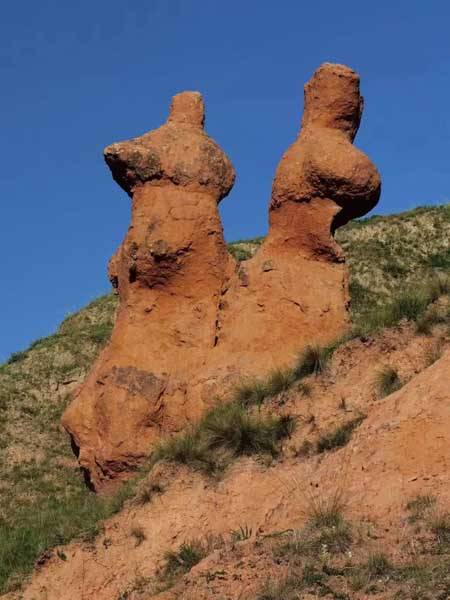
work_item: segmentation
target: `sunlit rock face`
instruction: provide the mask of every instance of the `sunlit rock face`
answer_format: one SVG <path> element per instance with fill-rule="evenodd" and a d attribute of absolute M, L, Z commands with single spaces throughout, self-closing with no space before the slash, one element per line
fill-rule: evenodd
<path fill-rule="evenodd" d="M 341 335 L 348 326 L 347 274 L 342 253 L 332 236 L 335 229 L 350 219 L 365 214 L 377 203 L 380 191 L 380 175 L 367 157 L 352 145 L 360 120 L 363 106 L 358 75 L 346 66 L 323 64 L 305 87 L 305 108 L 300 135 L 281 160 L 273 184 L 267 239 L 253 258 L 239 264 L 227 252 L 217 205 L 231 190 L 236 175 L 228 157 L 204 131 L 204 104 L 199 92 L 184 92 L 173 97 L 168 119 L 162 127 L 129 141 L 113 144 L 105 149 L 105 158 L 116 182 L 130 195 L 132 203 L 131 223 L 123 242 L 109 263 L 109 276 L 118 293 L 120 304 L 112 337 L 62 418 L 63 425 L 70 435 L 80 464 L 93 488 L 106 491 L 131 473 L 150 452 L 155 441 L 180 430 L 225 394 L 238 380 L 292 364 L 301 348 L 310 343 L 324 344 Z"/>

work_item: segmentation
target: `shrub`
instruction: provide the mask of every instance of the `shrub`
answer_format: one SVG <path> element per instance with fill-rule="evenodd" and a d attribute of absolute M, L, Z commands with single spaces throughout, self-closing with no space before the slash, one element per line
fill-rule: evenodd
<path fill-rule="evenodd" d="M 292 574 L 280 582 L 274 582 L 269 579 L 257 596 L 255 600 L 295 600 L 299 598 L 298 593 L 303 587 L 303 579 L 301 575 Z"/>
<path fill-rule="evenodd" d="M 345 446 L 350 440 L 353 432 L 363 421 L 365 417 L 362 415 L 339 426 L 331 432 L 322 435 L 317 442 L 317 452 L 320 453 Z"/>
<path fill-rule="evenodd" d="M 402 387 L 402 383 L 399 377 L 397 370 L 387 365 L 379 369 L 375 376 L 374 383 L 375 388 L 379 397 L 381 398 L 386 396 L 396 391 Z"/>
<path fill-rule="evenodd" d="M 425 335 L 429 335 L 433 326 L 442 322 L 446 319 L 442 318 L 437 310 L 431 310 L 426 312 L 419 317 L 416 322 L 416 332 Z"/>

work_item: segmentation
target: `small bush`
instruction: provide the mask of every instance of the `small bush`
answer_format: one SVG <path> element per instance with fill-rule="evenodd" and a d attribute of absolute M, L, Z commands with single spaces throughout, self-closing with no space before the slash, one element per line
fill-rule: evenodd
<path fill-rule="evenodd" d="M 352 534 L 350 526 L 345 520 L 340 512 L 329 512 L 318 520 L 314 518 L 309 521 L 304 529 L 294 532 L 288 541 L 275 548 L 275 555 L 286 557 L 287 556 L 308 556 L 316 558 L 325 552 L 335 554 L 341 553 L 347 551 L 350 547 L 352 543 Z"/>
<path fill-rule="evenodd" d="M 387 365 L 381 368 L 375 375 L 374 384 L 378 397 L 382 398 L 396 391 L 402 387 L 402 383 L 399 377 L 397 370 Z"/>
<path fill-rule="evenodd" d="M 363 421 L 365 417 L 362 415 L 339 426 L 333 431 L 323 435 L 319 439 L 317 443 L 317 452 L 320 453 L 345 446 L 350 440 L 353 432 Z"/>
<path fill-rule="evenodd" d="M 298 593 L 303 587 L 303 577 L 296 574 L 292 574 L 280 582 L 274 582 L 269 579 L 257 596 L 255 600 L 296 600 L 299 598 Z"/>

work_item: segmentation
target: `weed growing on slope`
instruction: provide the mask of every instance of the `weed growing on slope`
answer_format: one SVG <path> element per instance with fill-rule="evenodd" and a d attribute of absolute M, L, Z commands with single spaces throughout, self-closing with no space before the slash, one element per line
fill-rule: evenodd
<path fill-rule="evenodd" d="M 153 463 L 164 460 L 190 465 L 210 474 L 223 470 L 232 458 L 244 455 L 263 454 L 274 456 L 278 453 L 280 440 L 292 434 L 296 423 L 291 416 L 264 416 L 260 414 L 252 414 L 244 406 L 233 402 L 218 405 L 206 413 L 197 425 L 187 432 L 161 443 L 156 449 L 153 455 Z"/>
<path fill-rule="evenodd" d="M 163 579 L 173 581 L 175 578 L 185 574 L 189 571 L 215 549 L 224 544 L 222 538 L 208 538 L 204 540 L 196 539 L 185 542 L 176 550 L 166 552 L 164 556 L 166 562 L 163 573 Z"/>
<path fill-rule="evenodd" d="M 406 506 L 407 511 L 410 513 L 408 519 L 410 523 L 413 523 L 420 520 L 424 518 L 428 511 L 433 508 L 436 502 L 436 498 L 433 496 L 428 494 L 424 495 L 420 494 L 409 500 Z"/>
<path fill-rule="evenodd" d="M 361 415 L 337 427 L 332 431 L 325 434 L 320 437 L 317 443 L 317 452 L 320 453 L 343 447 L 350 441 L 353 431 L 362 423 L 366 416 Z"/>
<path fill-rule="evenodd" d="M 396 369 L 388 365 L 385 365 L 379 369 L 375 375 L 374 382 L 374 386 L 378 396 L 380 398 L 384 397 L 396 391 L 402 387 L 402 383 Z"/>

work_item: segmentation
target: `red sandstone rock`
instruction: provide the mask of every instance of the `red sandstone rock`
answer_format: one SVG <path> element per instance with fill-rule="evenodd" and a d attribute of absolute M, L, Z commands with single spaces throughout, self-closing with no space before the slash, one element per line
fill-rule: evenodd
<path fill-rule="evenodd" d="M 155 439 L 176 431 L 201 415 L 202 411 L 240 377 L 264 373 L 271 368 L 292 364 L 299 350 L 309 343 L 326 343 L 344 332 L 348 325 L 346 273 L 341 253 L 331 236 L 334 228 L 374 207 L 381 187 L 378 173 L 367 157 L 351 145 L 359 124 L 362 106 L 357 74 L 340 65 L 322 65 L 305 88 L 305 111 L 301 135 L 282 158 L 275 178 L 270 209 L 270 228 L 268 238 L 255 257 L 238 266 L 227 251 L 216 204 L 231 190 L 235 173 L 226 155 L 203 131 L 204 113 L 201 95 L 191 91 L 174 96 L 168 121 L 162 127 L 133 140 L 112 145 L 105 149 L 105 158 L 116 180 L 132 198 L 132 221 L 124 242 L 110 261 L 109 275 L 121 298 L 112 338 L 64 415 L 63 422 L 79 455 L 79 461 L 96 489 L 104 489 L 126 475 L 148 454 Z"/>

